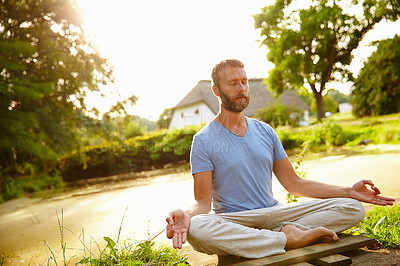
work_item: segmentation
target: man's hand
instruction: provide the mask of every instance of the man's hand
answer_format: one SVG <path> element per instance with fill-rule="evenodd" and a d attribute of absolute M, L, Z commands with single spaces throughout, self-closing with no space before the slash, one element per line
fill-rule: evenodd
<path fill-rule="evenodd" d="M 380 196 L 379 197 L 380 191 L 378 188 L 374 186 L 373 182 L 370 180 L 362 180 L 357 182 L 351 187 L 349 196 L 360 201 L 373 204 L 385 206 L 388 205 L 392 205 L 395 200 L 391 198 Z M 367 188 L 366 184 L 367 186 L 368 184 L 371 188 L 372 189 Z"/>
<path fill-rule="evenodd" d="M 170 213 L 169 215 L 166 219 L 167 224 L 166 229 L 166 234 L 168 238 L 173 240 L 173 247 L 176 248 L 181 249 L 183 244 L 186 242 L 188 229 L 189 229 L 190 220 L 190 216 L 182 211 L 183 210 L 178 209 Z"/>

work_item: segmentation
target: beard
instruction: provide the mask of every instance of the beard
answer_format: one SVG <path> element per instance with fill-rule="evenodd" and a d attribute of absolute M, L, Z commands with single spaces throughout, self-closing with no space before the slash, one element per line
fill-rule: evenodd
<path fill-rule="evenodd" d="M 245 94 L 246 93 L 242 93 L 236 96 L 236 98 L 234 99 L 231 98 L 220 89 L 218 89 L 223 107 L 227 110 L 233 112 L 242 112 L 249 104 L 250 100 L 250 96 Z M 235 99 L 239 98 L 240 97 L 244 97 L 244 101 L 242 98 L 239 103 L 234 102 Z"/>

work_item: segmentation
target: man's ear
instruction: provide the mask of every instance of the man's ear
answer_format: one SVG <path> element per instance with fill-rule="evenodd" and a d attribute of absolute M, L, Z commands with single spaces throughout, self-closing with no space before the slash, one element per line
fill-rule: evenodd
<path fill-rule="evenodd" d="M 216 97 L 220 97 L 218 89 L 214 83 L 212 86 L 212 89 L 213 93 Z"/>

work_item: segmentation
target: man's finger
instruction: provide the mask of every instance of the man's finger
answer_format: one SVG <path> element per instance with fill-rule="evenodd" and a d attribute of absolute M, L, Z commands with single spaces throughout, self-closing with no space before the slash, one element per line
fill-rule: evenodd
<path fill-rule="evenodd" d="M 181 249 L 182 247 L 182 236 L 179 232 L 178 234 L 178 249 Z"/>
<path fill-rule="evenodd" d="M 172 218 L 171 217 L 167 217 L 166 220 L 167 223 L 172 226 L 173 224 L 174 223 Z"/>
<path fill-rule="evenodd" d="M 178 248 L 178 233 L 174 232 L 173 239 L 173 246 L 175 249 Z"/>
<path fill-rule="evenodd" d="M 393 202 L 396 201 L 394 200 L 396 199 L 387 197 L 381 196 L 376 197 L 382 200 Z"/>
<path fill-rule="evenodd" d="M 187 238 L 187 234 L 185 231 L 182 235 L 182 244 L 186 243 Z"/>
<path fill-rule="evenodd" d="M 376 194 L 380 194 L 380 190 L 376 187 L 375 186 L 371 186 L 371 187 L 374 191 Z"/>
<path fill-rule="evenodd" d="M 176 249 L 181 249 L 182 247 L 182 242 L 181 235 L 177 232 L 175 232 L 173 236 L 173 247 Z"/>
<path fill-rule="evenodd" d="M 365 184 L 371 185 L 369 186 L 374 186 L 373 182 L 371 181 L 373 180 L 363 180 L 361 181 Z"/>
<path fill-rule="evenodd" d="M 171 239 L 173 237 L 174 231 L 174 230 L 170 224 L 167 224 L 166 229 L 166 234 L 168 239 Z"/>

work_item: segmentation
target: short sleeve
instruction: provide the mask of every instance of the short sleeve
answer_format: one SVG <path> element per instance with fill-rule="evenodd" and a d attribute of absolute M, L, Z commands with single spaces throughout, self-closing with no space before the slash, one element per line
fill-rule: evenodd
<path fill-rule="evenodd" d="M 193 174 L 201 172 L 205 172 L 214 170 L 213 163 L 212 165 L 211 158 L 208 147 L 200 138 L 195 135 L 193 139 L 191 151 L 190 156 L 190 161 L 192 173 Z"/>
<path fill-rule="evenodd" d="M 278 161 L 287 157 L 287 155 L 277 133 L 270 127 L 270 129 L 271 135 L 273 139 L 274 151 L 274 161 Z"/>

